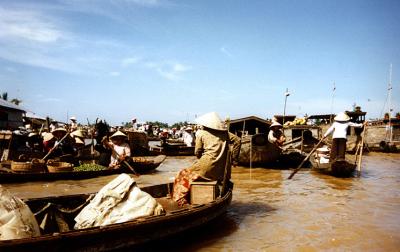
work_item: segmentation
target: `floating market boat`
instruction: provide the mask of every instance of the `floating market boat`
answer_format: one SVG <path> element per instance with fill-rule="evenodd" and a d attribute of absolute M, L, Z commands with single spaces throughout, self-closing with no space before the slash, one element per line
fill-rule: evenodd
<path fill-rule="evenodd" d="M 313 170 L 326 174 L 332 175 L 338 177 L 351 177 L 356 168 L 355 159 L 354 155 L 346 155 L 346 159 L 344 160 L 339 159 L 333 162 L 329 162 L 329 157 L 326 156 L 329 150 L 325 148 L 319 148 L 315 154 L 310 157 L 310 162 Z"/>
<path fill-rule="evenodd" d="M 41 230 L 42 235 L 38 237 L 0 241 L 0 251 L 46 251 L 50 250 L 55 251 L 102 251 L 136 247 L 145 243 L 167 237 L 205 224 L 216 218 L 225 212 L 232 199 L 232 184 L 228 183 L 228 188 L 223 195 L 208 203 L 180 207 L 173 201 L 169 197 L 172 184 L 165 184 L 147 187 L 141 189 L 154 197 L 163 207 L 166 213 L 159 216 L 153 216 L 140 218 L 127 222 L 77 230 L 73 229 L 75 223 L 74 219 L 83 207 L 87 205 L 93 195 L 89 194 L 85 195 L 75 195 L 24 200 L 34 214 L 39 224 L 45 218 L 51 220 L 49 224 L 45 226 L 45 230 Z"/>
<path fill-rule="evenodd" d="M 187 146 L 183 143 L 166 143 L 161 146 L 161 145 L 150 146 L 150 154 L 157 155 L 161 154 L 169 156 L 190 156 L 194 155 L 195 146 Z"/>
<path fill-rule="evenodd" d="M 133 160 L 132 166 L 135 170 L 137 172 L 141 174 L 153 172 L 166 158 L 166 155 L 158 155 L 156 156 L 150 156 L 136 157 L 132 157 L 132 162 Z"/>
<path fill-rule="evenodd" d="M 40 171 L 36 170 L 32 171 L 27 169 L 23 172 L 21 168 L 19 171 L 11 170 L 11 162 L 2 162 L 0 170 L 0 183 L 15 183 L 20 182 L 43 181 L 66 180 L 77 180 L 109 175 L 118 174 L 125 172 L 132 172 L 127 169 L 109 169 L 94 164 L 95 169 L 89 170 L 81 169 L 80 171 L 78 166 L 75 169 L 68 165 L 54 169 L 53 172 L 48 172 L 48 170 L 44 169 Z M 166 156 L 164 155 L 160 155 L 154 156 L 133 157 L 131 165 L 135 172 L 141 174 L 152 172 L 165 160 Z M 57 162 L 61 165 L 65 164 L 65 162 Z"/>
<path fill-rule="evenodd" d="M 239 163 L 248 166 L 250 162 L 254 165 L 267 165 L 277 161 L 280 156 L 282 152 L 282 149 L 273 144 L 268 141 L 268 134 L 259 133 L 259 134 L 244 136 L 241 141 L 241 148 L 239 156 Z"/>

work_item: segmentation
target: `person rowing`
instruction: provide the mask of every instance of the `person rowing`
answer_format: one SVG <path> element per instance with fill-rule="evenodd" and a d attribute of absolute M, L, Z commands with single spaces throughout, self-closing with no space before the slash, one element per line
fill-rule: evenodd
<path fill-rule="evenodd" d="M 345 112 L 341 112 L 335 116 L 334 121 L 335 121 L 331 126 L 325 133 L 323 136 L 324 139 L 333 133 L 332 140 L 332 144 L 330 154 L 330 163 L 338 160 L 345 160 L 346 145 L 347 139 L 347 135 L 348 127 L 356 127 L 361 128 L 366 123 L 356 123 L 350 122 L 350 118 Z"/>
<path fill-rule="evenodd" d="M 270 127 L 270 130 L 268 134 L 268 141 L 273 144 L 274 144 L 279 147 L 281 147 L 285 141 L 286 139 L 282 130 L 283 126 L 278 122 L 274 121 Z"/>

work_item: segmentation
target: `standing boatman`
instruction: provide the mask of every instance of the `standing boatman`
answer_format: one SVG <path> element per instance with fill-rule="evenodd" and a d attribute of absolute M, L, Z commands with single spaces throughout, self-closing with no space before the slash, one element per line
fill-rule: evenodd
<path fill-rule="evenodd" d="M 350 122 L 350 118 L 345 112 L 341 112 L 334 118 L 334 122 L 331 127 L 327 130 L 323 137 L 325 138 L 333 133 L 332 141 L 332 145 L 330 155 L 330 162 L 333 162 L 337 160 L 344 160 L 345 158 L 346 147 L 347 137 L 347 130 L 349 126 L 361 128 L 367 122 L 361 123 L 356 123 Z"/>

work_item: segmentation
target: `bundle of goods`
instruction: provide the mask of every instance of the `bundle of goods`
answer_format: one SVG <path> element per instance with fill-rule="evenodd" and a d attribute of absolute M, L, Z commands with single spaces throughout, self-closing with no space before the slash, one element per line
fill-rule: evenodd
<path fill-rule="evenodd" d="M 74 171 L 98 171 L 105 170 L 108 168 L 106 167 L 101 165 L 95 164 L 80 164 L 82 165 L 73 168 Z"/>
<path fill-rule="evenodd" d="M 44 160 L 36 159 L 32 159 L 32 161 L 28 162 L 20 162 L 12 161 L 11 164 L 11 169 L 13 172 L 24 173 L 37 173 L 44 172 L 45 170 L 46 165 Z"/>
<path fill-rule="evenodd" d="M 47 163 L 47 168 L 49 172 L 69 172 L 73 171 L 73 164 L 72 164 L 65 162 L 59 162 L 51 160 L 50 159 Z"/>

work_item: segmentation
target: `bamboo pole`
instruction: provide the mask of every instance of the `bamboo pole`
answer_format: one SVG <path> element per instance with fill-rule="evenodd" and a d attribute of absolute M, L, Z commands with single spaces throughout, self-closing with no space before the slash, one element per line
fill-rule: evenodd
<path fill-rule="evenodd" d="M 317 144 L 303 160 L 297 168 L 292 172 L 288 178 L 289 179 L 290 179 L 300 170 L 302 166 L 310 157 L 315 151 L 324 139 L 325 138 L 321 138 L 321 139 Z"/>
<path fill-rule="evenodd" d="M 42 159 L 43 160 L 45 160 L 58 146 L 69 134 L 69 129 L 63 137 L 62 137 L 60 141 L 56 143 L 53 147 Z"/>
<path fill-rule="evenodd" d="M 252 136 L 250 139 L 250 159 L 249 157 L 250 165 L 250 179 L 252 179 Z"/>
<path fill-rule="evenodd" d="M 358 161 L 357 172 L 358 177 L 362 176 L 361 175 L 361 168 L 362 158 L 364 146 L 365 133 L 367 128 L 367 124 L 365 124 L 364 129 L 362 133 L 362 137 L 360 147 L 360 156 Z"/>

